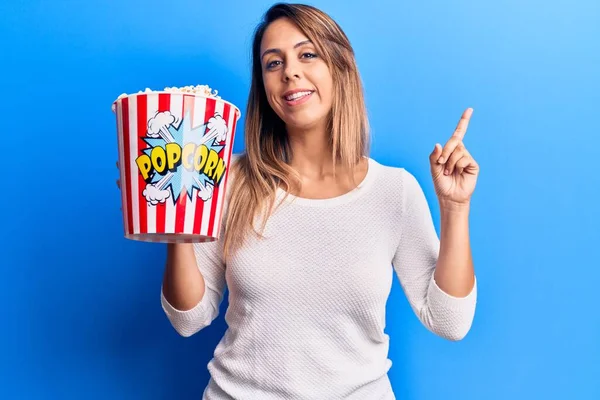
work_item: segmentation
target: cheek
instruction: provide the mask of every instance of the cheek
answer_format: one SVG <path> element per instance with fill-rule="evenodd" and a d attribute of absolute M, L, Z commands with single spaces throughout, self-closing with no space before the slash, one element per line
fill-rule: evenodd
<path fill-rule="evenodd" d="M 267 99 L 272 108 L 277 108 L 276 99 L 276 93 L 278 93 L 278 88 L 276 80 L 274 80 L 272 76 L 268 75 L 263 75 L 264 88 L 266 93 Z"/>
<path fill-rule="evenodd" d="M 321 96 L 324 101 L 330 102 L 333 94 L 333 81 L 330 73 L 327 67 L 323 66 L 318 72 L 318 78 Z"/>

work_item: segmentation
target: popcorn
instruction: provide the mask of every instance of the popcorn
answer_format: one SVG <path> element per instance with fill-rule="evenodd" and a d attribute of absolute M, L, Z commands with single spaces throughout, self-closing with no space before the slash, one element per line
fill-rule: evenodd
<path fill-rule="evenodd" d="M 189 86 L 175 87 L 166 87 L 162 92 L 173 93 L 181 93 L 192 94 L 219 99 L 222 97 L 217 95 L 219 92 L 216 90 L 211 89 L 208 85 L 195 85 L 197 86 L 187 85 Z M 149 88 L 147 88 L 143 91 L 140 90 L 137 94 L 150 93 L 156 93 L 155 91 Z M 128 96 L 130 96 L 126 92 L 118 96 L 116 101 Z M 114 102 L 111 109 L 115 112 L 116 107 Z"/>
<path fill-rule="evenodd" d="M 180 88 L 172 87 L 167 87 L 163 90 L 166 92 L 175 93 L 187 93 L 201 95 L 208 97 L 221 98 L 217 95 L 218 91 L 212 89 L 206 85 L 199 85 L 193 86 L 185 86 Z"/>

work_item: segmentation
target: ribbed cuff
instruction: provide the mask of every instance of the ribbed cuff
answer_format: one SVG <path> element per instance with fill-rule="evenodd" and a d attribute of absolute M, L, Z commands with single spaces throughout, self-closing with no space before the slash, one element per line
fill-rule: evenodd
<path fill-rule="evenodd" d="M 477 298 L 477 279 L 475 275 L 473 288 L 467 296 L 463 297 L 459 297 L 453 296 L 442 290 L 437 284 L 434 277 L 434 274 L 432 274 L 428 292 L 428 298 L 431 303 L 438 305 L 443 308 L 453 310 L 466 310 L 471 309 L 476 302 Z"/>
<path fill-rule="evenodd" d="M 187 310 L 181 310 L 177 309 L 170 304 L 164 295 L 163 291 L 161 286 L 161 302 L 163 309 L 172 321 L 176 321 L 187 322 L 200 320 L 204 321 L 207 315 L 207 296 L 205 292 L 203 297 L 193 309 Z"/>

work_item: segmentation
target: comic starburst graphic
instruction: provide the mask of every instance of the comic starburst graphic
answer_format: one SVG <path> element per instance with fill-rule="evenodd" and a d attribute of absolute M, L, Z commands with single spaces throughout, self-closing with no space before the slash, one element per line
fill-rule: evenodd
<path fill-rule="evenodd" d="M 149 157 L 153 147 L 159 146 L 163 148 L 170 142 L 186 145 L 192 143 L 198 146 L 203 144 L 210 150 L 220 153 L 224 146 L 217 143 L 217 140 L 213 137 L 207 139 L 209 133 L 205 135 L 207 128 L 207 123 L 194 127 L 191 126 L 191 119 L 188 111 L 177 128 L 172 124 L 164 128 L 159 137 L 144 137 L 144 141 L 151 147 L 142 150 Z M 170 197 L 175 205 L 181 194 L 185 191 L 191 200 L 194 194 L 194 188 L 198 191 L 204 191 L 210 187 L 211 191 L 214 184 L 210 178 L 203 173 L 196 171 L 189 171 L 181 165 L 174 171 L 166 171 L 162 174 L 155 172 L 148 182 L 159 187 L 163 190 L 168 190 L 172 193 Z"/>

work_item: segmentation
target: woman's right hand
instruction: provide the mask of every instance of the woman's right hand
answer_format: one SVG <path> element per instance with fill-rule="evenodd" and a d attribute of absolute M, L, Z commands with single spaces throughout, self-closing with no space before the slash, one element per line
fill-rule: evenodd
<path fill-rule="evenodd" d="M 119 189 L 121 189 L 120 184 L 120 178 L 117 178 L 116 183 Z M 116 165 L 117 169 L 120 171 L 119 167 L 119 163 L 117 160 Z"/>

